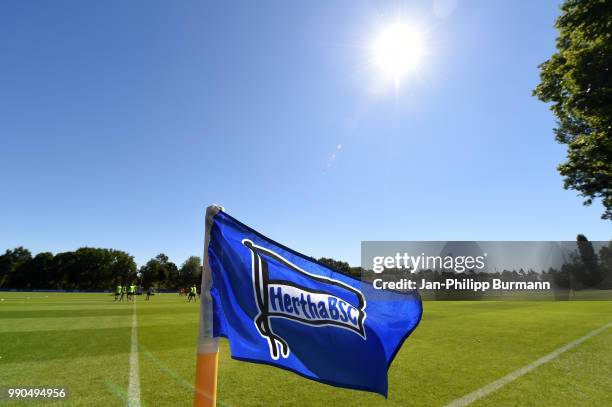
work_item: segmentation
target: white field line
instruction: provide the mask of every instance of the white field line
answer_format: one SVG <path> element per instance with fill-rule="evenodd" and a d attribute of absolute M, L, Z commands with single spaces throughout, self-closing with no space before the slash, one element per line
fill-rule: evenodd
<path fill-rule="evenodd" d="M 558 348 L 552 352 L 535 361 L 530 364 L 512 372 L 505 376 L 477 390 L 447 404 L 445 407 L 464 407 L 494 392 L 514 380 L 530 372 L 540 366 L 550 361 L 555 359 L 565 352 L 579 345 L 585 341 L 599 334 L 608 328 L 612 327 L 612 323 L 608 323 L 592 331 L 581 337 Z"/>
<path fill-rule="evenodd" d="M 130 366 L 127 403 L 128 407 L 141 407 L 141 399 L 139 370 L 138 351 L 137 323 L 136 306 L 134 301 L 132 318 L 131 341 L 130 362 Z"/>

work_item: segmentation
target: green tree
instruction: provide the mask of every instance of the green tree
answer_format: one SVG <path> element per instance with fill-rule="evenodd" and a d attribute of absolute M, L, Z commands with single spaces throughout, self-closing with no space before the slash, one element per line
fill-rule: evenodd
<path fill-rule="evenodd" d="M 71 288 L 78 289 L 90 290 L 108 288 L 107 280 L 110 281 L 110 268 L 111 258 L 109 250 L 86 247 L 77 249 L 74 253 L 75 255 L 75 261 L 71 270 L 70 284 Z"/>
<path fill-rule="evenodd" d="M 132 282 L 136 280 L 137 276 L 137 266 L 132 256 L 125 252 L 118 250 L 110 250 L 110 260 L 108 285 L 112 286 L 126 282 Z"/>
<path fill-rule="evenodd" d="M 136 280 L 136 265 L 132 256 L 122 251 L 110 249 L 84 247 L 70 252 L 59 253 L 55 256 L 49 252 L 42 252 L 32 258 L 30 251 L 21 247 L 11 250 L 7 250 L 0 258 L 0 287 L 5 287 L 23 289 L 76 289 L 95 290 L 108 289 L 112 287 L 118 282 L 126 283 Z"/>
<path fill-rule="evenodd" d="M 168 256 L 163 253 L 161 253 L 154 258 L 158 264 L 156 268 L 157 273 L 156 274 L 156 279 L 158 283 L 162 284 L 165 282 L 168 275 L 167 263 L 169 262 Z"/>
<path fill-rule="evenodd" d="M 577 237 L 577 244 L 581 262 L 580 275 L 577 276 L 584 285 L 588 287 L 594 287 L 600 283 L 603 277 L 600 269 L 599 260 L 591 242 L 583 235 L 579 234 Z"/>
<path fill-rule="evenodd" d="M 150 260 L 140 269 L 142 284 L 146 287 L 154 285 L 158 287 L 173 288 L 177 288 L 179 285 L 179 273 L 177 265 L 170 261 L 167 255 L 161 253 L 154 258 Z"/>
<path fill-rule="evenodd" d="M 190 256 L 181 266 L 179 272 L 179 286 L 184 287 L 190 286 L 194 284 L 199 285 L 201 280 L 202 266 L 202 262 L 199 256 Z"/>
<path fill-rule="evenodd" d="M 141 267 L 139 271 L 141 275 L 141 281 L 143 286 L 147 288 L 153 286 L 157 280 L 159 264 L 159 261 L 156 259 L 150 259 L 146 264 Z"/>
<path fill-rule="evenodd" d="M 351 270 L 351 269 L 350 265 L 346 262 L 341 261 L 330 258 L 322 257 L 318 259 L 319 262 L 333 269 L 341 272 L 346 274 L 350 274 Z"/>
<path fill-rule="evenodd" d="M 558 142 L 568 145 L 567 161 L 557 167 L 564 180 L 564 188 L 577 190 L 584 199 L 584 204 L 589 205 L 596 199 L 601 198 L 605 209 L 602 218 L 612 220 L 612 2 L 607 0 L 566 0 L 561 7 L 562 13 L 555 23 L 560 35 L 556 41 L 557 52 L 552 55 L 549 60 L 540 65 L 541 82 L 533 92 L 542 102 L 552 102 L 551 109 L 559 120 L 554 131 Z"/>
<path fill-rule="evenodd" d="M 55 255 L 52 270 L 53 279 L 56 289 L 75 289 L 74 282 L 78 277 L 78 266 L 76 262 L 76 257 L 75 252 L 62 252 Z"/>
<path fill-rule="evenodd" d="M 180 286 L 179 275 L 179 270 L 174 262 L 168 261 L 165 266 L 165 272 L 166 276 L 165 285 L 168 288 L 176 289 Z"/>
<path fill-rule="evenodd" d="M 15 288 L 27 288 L 28 274 L 27 266 L 32 258 L 31 253 L 29 250 L 22 247 L 18 247 L 12 250 L 7 250 L 0 258 L 0 287 Z"/>
<path fill-rule="evenodd" d="M 612 241 L 610 241 L 607 246 L 602 246 L 599 252 L 600 267 L 604 280 L 603 288 L 612 289 Z"/>
<path fill-rule="evenodd" d="M 51 252 L 43 252 L 38 254 L 29 262 L 30 276 L 30 283 L 32 288 L 43 289 L 49 289 L 54 288 L 53 276 L 54 256 Z"/>
<path fill-rule="evenodd" d="M 54 259 L 54 268 L 51 273 L 58 288 L 69 289 L 97 290 L 110 289 L 118 283 L 129 283 L 135 281 L 137 267 L 132 256 L 123 251 L 111 249 L 84 247 L 72 252 L 59 253 Z"/>

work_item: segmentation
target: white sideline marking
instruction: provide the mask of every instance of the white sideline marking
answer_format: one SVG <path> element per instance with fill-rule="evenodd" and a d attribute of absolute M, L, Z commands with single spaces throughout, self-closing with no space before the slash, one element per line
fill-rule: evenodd
<path fill-rule="evenodd" d="M 555 359 L 565 352 L 577 346 L 583 342 L 597 335 L 607 329 L 612 327 L 612 323 L 608 323 L 588 333 L 580 338 L 566 344 L 530 364 L 512 372 L 505 376 L 477 390 L 447 404 L 445 407 L 464 407 L 492 393 L 512 381 L 530 372 L 540 366 L 550 361 Z"/>
<path fill-rule="evenodd" d="M 139 366 L 138 355 L 138 347 L 137 326 L 136 305 L 134 301 L 132 319 L 131 340 L 130 363 L 130 367 L 127 403 L 128 407 L 141 407 L 140 388 Z"/>

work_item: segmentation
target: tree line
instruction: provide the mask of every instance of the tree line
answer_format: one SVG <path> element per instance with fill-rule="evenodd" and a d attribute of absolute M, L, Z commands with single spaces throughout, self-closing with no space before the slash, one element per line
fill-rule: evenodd
<path fill-rule="evenodd" d="M 201 257 L 191 256 L 178 267 L 166 254 L 161 253 L 138 268 L 133 256 L 124 251 L 114 249 L 83 247 L 76 250 L 58 253 L 42 252 L 33 256 L 29 249 L 22 247 L 17 247 L 0 255 L 0 289 L 96 290 L 109 290 L 120 284 L 137 284 L 145 288 L 152 287 L 159 289 L 176 289 L 200 284 L 202 268 Z M 348 263 L 324 257 L 317 260 L 336 270 L 359 277 L 361 273 L 361 267 L 350 267 Z"/>
<path fill-rule="evenodd" d="M 97 291 L 114 289 L 116 285 L 136 284 L 144 288 L 153 287 L 159 289 L 176 289 L 201 284 L 202 262 L 199 256 L 191 256 L 178 267 L 166 254 L 161 253 L 138 267 L 133 257 L 125 251 L 102 248 L 83 247 L 76 250 L 58 253 L 42 252 L 33 256 L 29 249 L 22 247 L 17 247 L 0 255 L 0 289 L 83 290 Z M 350 267 L 348 263 L 324 257 L 317 260 L 334 269 L 360 277 L 362 268 Z"/>
<path fill-rule="evenodd" d="M 201 283 L 202 261 L 199 256 L 192 256 L 178 266 L 162 253 L 151 259 L 138 269 L 133 257 L 124 251 L 111 249 L 83 247 L 76 250 L 55 254 L 48 252 L 37 253 L 34 257 L 27 248 L 17 247 L 0 255 L 0 288 L 23 289 L 96 290 L 109 290 L 120 284 L 137 284 L 145 288 L 152 287 L 160 289 L 176 289 Z M 458 276 L 483 281 L 499 278 L 505 281 L 549 281 L 555 289 L 569 289 L 578 290 L 586 288 L 612 289 L 612 241 L 597 252 L 590 241 L 583 235 L 577 235 L 577 251 L 561 268 L 537 271 L 531 270 L 505 270 L 493 273 L 477 272 L 469 270 Z M 314 260 L 340 272 L 359 278 L 373 274 L 359 267 L 351 267 L 348 263 L 330 258 L 322 257 Z M 421 270 L 415 275 L 405 276 L 403 271 L 398 271 L 397 277 L 425 278 L 434 281 L 458 277 L 455 273 L 445 271 Z"/>
<path fill-rule="evenodd" d="M 155 257 L 139 268 L 131 255 L 124 251 L 112 249 L 85 247 L 76 250 L 54 254 L 50 252 L 37 253 L 34 257 L 29 250 L 23 247 L 17 247 L 0 255 L 0 288 L 23 289 L 96 290 L 109 290 L 120 284 L 136 284 L 146 288 L 153 287 L 160 289 L 176 289 L 199 283 L 201 278 L 201 258 L 192 255 L 179 267 L 162 253 Z"/>
<path fill-rule="evenodd" d="M 591 242 L 583 235 L 577 235 L 577 252 L 559 270 L 551 269 L 543 273 L 545 281 L 550 281 L 555 288 L 560 289 L 569 289 L 578 290 L 590 288 L 605 289 L 612 289 L 612 241 L 606 246 L 601 247 L 597 254 Z"/>

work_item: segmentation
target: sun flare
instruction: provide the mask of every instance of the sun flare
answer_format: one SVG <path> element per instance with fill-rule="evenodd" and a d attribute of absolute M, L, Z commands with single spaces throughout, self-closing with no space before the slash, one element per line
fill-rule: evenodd
<path fill-rule="evenodd" d="M 423 34 L 417 27 L 402 23 L 396 23 L 386 27 L 379 32 L 372 45 L 372 58 L 375 66 L 386 79 L 392 79 L 397 85 L 401 78 L 414 71 L 419 67 L 424 51 Z"/>

